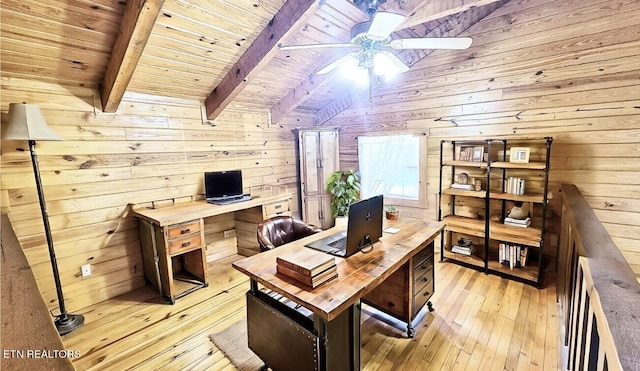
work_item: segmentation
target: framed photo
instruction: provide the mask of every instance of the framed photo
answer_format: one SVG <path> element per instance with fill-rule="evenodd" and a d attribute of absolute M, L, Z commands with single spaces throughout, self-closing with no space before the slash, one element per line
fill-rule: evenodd
<path fill-rule="evenodd" d="M 458 160 L 463 161 L 472 161 L 474 147 L 468 146 L 460 146 L 460 151 L 458 155 Z"/>
<path fill-rule="evenodd" d="M 528 147 L 512 147 L 510 150 L 510 159 L 509 161 L 513 163 L 527 163 L 529 162 L 530 152 L 530 148 Z"/>
<path fill-rule="evenodd" d="M 483 161 L 484 147 L 482 146 L 475 146 L 477 147 L 473 147 L 473 150 L 472 161 L 477 162 L 481 162 Z"/>

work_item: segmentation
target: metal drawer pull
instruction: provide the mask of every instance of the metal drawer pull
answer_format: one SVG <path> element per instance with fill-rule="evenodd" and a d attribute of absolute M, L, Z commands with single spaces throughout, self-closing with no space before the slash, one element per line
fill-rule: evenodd
<path fill-rule="evenodd" d="M 388 301 L 387 305 L 390 307 L 394 307 L 395 305 L 393 302 L 389 301 Z"/>
<path fill-rule="evenodd" d="M 181 234 L 185 234 L 190 232 L 190 228 L 186 228 L 181 230 Z"/>
<path fill-rule="evenodd" d="M 281 205 L 275 205 L 274 208 L 277 209 L 281 208 L 283 206 Z"/>
<path fill-rule="evenodd" d="M 192 243 L 189 241 L 182 243 L 182 247 L 186 247 L 190 245 Z"/>
<path fill-rule="evenodd" d="M 429 278 L 427 277 L 423 277 L 422 280 L 424 282 L 429 282 Z"/>

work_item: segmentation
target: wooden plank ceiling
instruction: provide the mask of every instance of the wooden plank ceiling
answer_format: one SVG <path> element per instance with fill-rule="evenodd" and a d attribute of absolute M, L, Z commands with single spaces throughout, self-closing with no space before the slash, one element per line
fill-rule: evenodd
<path fill-rule="evenodd" d="M 367 90 L 353 90 L 336 71 L 323 76 L 313 73 L 344 54 L 344 50 L 332 48 L 279 51 L 278 44 L 340 43 L 349 41 L 351 26 L 368 19 L 350 0 L 257 0 L 247 1 L 215 0 L 90 0 L 3 0 L 1 12 L 1 66 L 3 78 L 19 78 L 101 89 L 103 111 L 115 112 L 124 93 L 129 92 L 199 100 L 205 102 L 208 119 L 213 119 L 228 106 L 249 109 L 270 110 L 272 119 L 276 121 L 293 111 L 313 115 L 315 124 L 321 124 L 364 97 Z M 434 37 L 463 35 L 466 29 L 508 0 L 390 0 L 378 9 L 404 14 L 407 20 L 396 30 L 395 37 Z M 428 56 L 430 50 L 397 53 L 410 66 Z"/>

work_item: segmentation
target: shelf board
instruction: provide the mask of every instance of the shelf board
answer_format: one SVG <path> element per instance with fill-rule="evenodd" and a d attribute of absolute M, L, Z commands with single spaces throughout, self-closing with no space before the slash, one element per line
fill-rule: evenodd
<path fill-rule="evenodd" d="M 474 255 L 469 256 L 462 254 L 455 253 L 448 249 L 445 250 L 445 259 L 452 260 L 465 263 L 479 268 L 484 269 L 484 258 L 478 255 L 478 251 L 484 250 L 484 246 L 478 246 L 476 251 Z"/>
<path fill-rule="evenodd" d="M 445 223 L 445 230 L 474 236 L 479 237 L 485 237 L 485 221 L 478 219 L 473 219 L 460 216 L 445 216 L 442 221 Z"/>
<path fill-rule="evenodd" d="M 496 161 L 491 163 L 491 168 L 518 169 L 522 169 L 543 170 L 546 168 L 546 163 L 540 162 L 520 163 L 506 162 Z"/>
<path fill-rule="evenodd" d="M 539 247 L 542 240 L 542 233 L 540 229 L 530 226 L 525 228 L 521 227 L 506 225 L 499 222 L 490 222 L 490 237 L 491 239 L 514 243 L 535 247 Z"/>
<path fill-rule="evenodd" d="M 443 166 L 449 166 L 466 167 L 483 168 L 487 168 L 487 163 L 483 161 L 484 162 L 474 161 L 470 161 L 450 160 L 444 160 L 442 163 Z"/>
<path fill-rule="evenodd" d="M 517 201 L 525 202 L 542 203 L 544 202 L 544 198 L 542 194 L 531 194 L 519 195 L 501 192 L 490 191 L 490 199 L 495 199 Z"/>
<path fill-rule="evenodd" d="M 512 269 L 494 260 L 490 260 L 488 263 L 488 269 L 497 273 L 509 275 L 521 278 L 530 281 L 534 282 L 538 282 L 538 265 L 532 262 L 521 268 L 514 268 Z"/>
<path fill-rule="evenodd" d="M 452 188 L 448 188 L 443 190 L 443 194 L 449 195 L 462 196 L 480 198 L 485 198 L 486 196 L 486 191 L 483 190 L 479 191 L 474 191 Z"/>

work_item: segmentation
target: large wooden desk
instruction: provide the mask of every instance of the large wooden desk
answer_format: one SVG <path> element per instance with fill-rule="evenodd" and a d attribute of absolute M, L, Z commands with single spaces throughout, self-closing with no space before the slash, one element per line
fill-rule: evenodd
<path fill-rule="evenodd" d="M 413 272 L 415 257 L 433 250 L 433 241 L 444 227 L 442 223 L 406 219 L 386 221 L 384 227 L 393 226 L 400 228 L 400 232 L 393 234 L 385 233 L 372 251 L 367 253 L 359 252 L 346 259 L 335 257 L 339 277 L 313 289 L 308 288 L 276 273 L 276 257 L 300 249 L 306 249 L 303 244 L 334 233 L 345 227 L 336 227 L 263 253 L 234 262 L 232 266 L 250 277 L 251 286 L 247 296 L 247 314 L 249 345 L 268 365 L 278 369 L 360 370 L 360 301 L 366 297 L 367 303 L 385 295 L 377 295 L 376 290 L 399 270 Z M 296 304 L 287 306 L 257 288 L 258 283 Z M 405 290 L 412 290 L 413 277 L 410 273 Z M 301 306 L 307 310 L 307 316 L 296 306 Z M 413 318 L 409 316 L 409 328 Z"/>
<path fill-rule="evenodd" d="M 213 216 L 230 213 L 234 214 L 238 253 L 244 255 L 258 254 L 259 249 L 256 237 L 257 224 L 266 219 L 279 215 L 291 215 L 289 204 L 291 197 L 289 193 L 257 197 L 250 200 L 220 206 L 210 204 L 203 200 L 178 203 L 170 206 L 156 208 L 132 207 L 133 215 L 139 219 L 140 238 L 141 242 L 144 274 L 147 281 L 157 288 L 160 294 L 167 297 L 173 303 L 180 297 L 207 285 L 206 246 L 204 228 L 204 219 Z"/>

